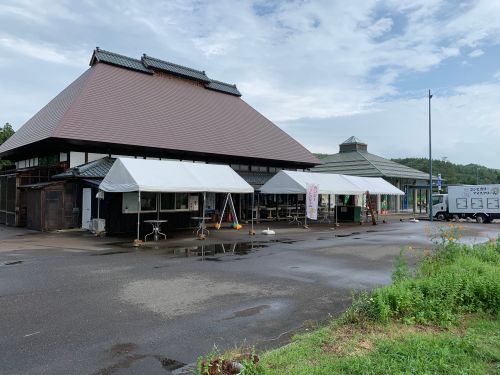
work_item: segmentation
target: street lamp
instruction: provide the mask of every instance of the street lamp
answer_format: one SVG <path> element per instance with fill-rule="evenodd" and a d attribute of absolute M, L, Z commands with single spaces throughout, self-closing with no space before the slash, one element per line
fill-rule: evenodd
<path fill-rule="evenodd" d="M 431 92 L 430 88 L 428 93 L 429 119 L 429 219 L 432 223 L 433 219 L 432 194 L 433 183 L 432 178 L 432 143 L 431 120 L 431 102 L 432 94 L 431 96 Z"/>

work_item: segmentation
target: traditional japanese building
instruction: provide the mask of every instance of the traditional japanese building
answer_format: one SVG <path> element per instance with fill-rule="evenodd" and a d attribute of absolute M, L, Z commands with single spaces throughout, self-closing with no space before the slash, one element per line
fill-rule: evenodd
<path fill-rule="evenodd" d="M 16 168 L 0 175 L 0 223 L 46 230 L 85 226 L 96 211 L 95 195 L 97 185 L 116 157 L 165 159 L 199 163 L 228 164 L 257 189 L 280 169 L 306 170 L 320 163 L 317 158 L 295 140 L 244 101 L 236 86 L 209 78 L 205 72 L 182 66 L 145 55 L 137 59 L 96 48 L 92 55 L 89 68 L 21 127 L 13 136 L 0 146 L 0 157 L 15 161 Z M 111 204 L 122 213 L 109 225 L 113 232 L 126 232 L 133 228 L 132 211 L 125 209 L 127 200 L 134 199 L 123 194 Z M 164 210 L 171 218 L 169 226 L 185 225 L 185 217 L 189 216 L 188 197 L 183 195 L 173 199 Z M 155 202 L 144 198 L 143 212 L 153 211 Z M 237 201 L 241 210 L 247 198 L 239 197 Z"/>
<path fill-rule="evenodd" d="M 377 206 L 378 210 L 388 210 L 398 212 L 404 209 L 411 209 L 415 211 L 426 210 L 425 202 L 428 192 L 427 188 L 429 180 L 428 174 L 373 154 L 368 152 L 368 145 L 354 136 L 352 136 L 339 145 L 339 153 L 330 156 L 322 161 L 325 163 L 317 166 L 311 171 L 316 172 L 342 174 L 367 177 L 381 177 L 400 189 L 405 192 L 405 196 L 401 197 L 394 196 L 390 197 L 378 197 Z"/>

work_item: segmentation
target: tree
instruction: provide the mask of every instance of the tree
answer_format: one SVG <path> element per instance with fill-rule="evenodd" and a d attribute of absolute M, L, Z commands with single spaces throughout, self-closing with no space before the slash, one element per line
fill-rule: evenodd
<path fill-rule="evenodd" d="M 15 133 L 10 123 L 7 122 L 1 129 L 0 127 L 0 145 L 2 144 Z M 5 166 L 10 165 L 13 163 L 12 162 L 8 160 L 0 160 L 0 169 L 1 169 Z"/>
<path fill-rule="evenodd" d="M 7 139 L 11 137 L 15 132 L 13 129 L 11 124 L 7 122 L 3 127 L 4 128 L 0 128 L 0 144 L 4 143 Z"/>

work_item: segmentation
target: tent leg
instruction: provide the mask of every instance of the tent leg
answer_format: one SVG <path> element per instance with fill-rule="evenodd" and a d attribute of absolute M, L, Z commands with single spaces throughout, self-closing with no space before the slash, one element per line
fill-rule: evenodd
<path fill-rule="evenodd" d="M 141 241 L 140 238 L 140 222 L 141 204 L 141 193 L 139 190 L 138 195 L 138 205 L 137 224 L 137 232 L 136 239 L 134 242 L 134 246 L 140 246 Z"/>
<path fill-rule="evenodd" d="M 216 229 L 220 229 L 224 216 L 228 201 L 229 197 L 229 192 L 226 196 L 225 201 L 224 199 L 223 209 L 221 213 L 221 216 L 218 225 L 217 224 Z"/>
<path fill-rule="evenodd" d="M 249 231 L 249 235 L 255 235 L 254 224 L 254 216 L 253 212 L 254 204 L 254 197 L 255 193 L 253 192 L 252 191 L 251 208 L 251 230 Z"/>

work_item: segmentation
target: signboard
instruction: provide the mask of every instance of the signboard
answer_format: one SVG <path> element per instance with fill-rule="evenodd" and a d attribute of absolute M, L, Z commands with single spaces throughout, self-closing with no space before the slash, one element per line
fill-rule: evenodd
<path fill-rule="evenodd" d="M 441 174 L 438 174 L 437 179 L 437 184 L 438 190 L 440 193 L 442 186 L 442 179 Z"/>
<path fill-rule="evenodd" d="M 198 195 L 189 195 L 189 197 L 188 206 L 190 211 L 198 211 L 199 207 L 199 199 Z"/>
<path fill-rule="evenodd" d="M 307 184 L 306 186 L 307 190 L 306 197 L 306 212 L 307 218 L 311 219 L 312 220 L 317 220 L 318 208 L 318 185 L 316 184 Z"/>

